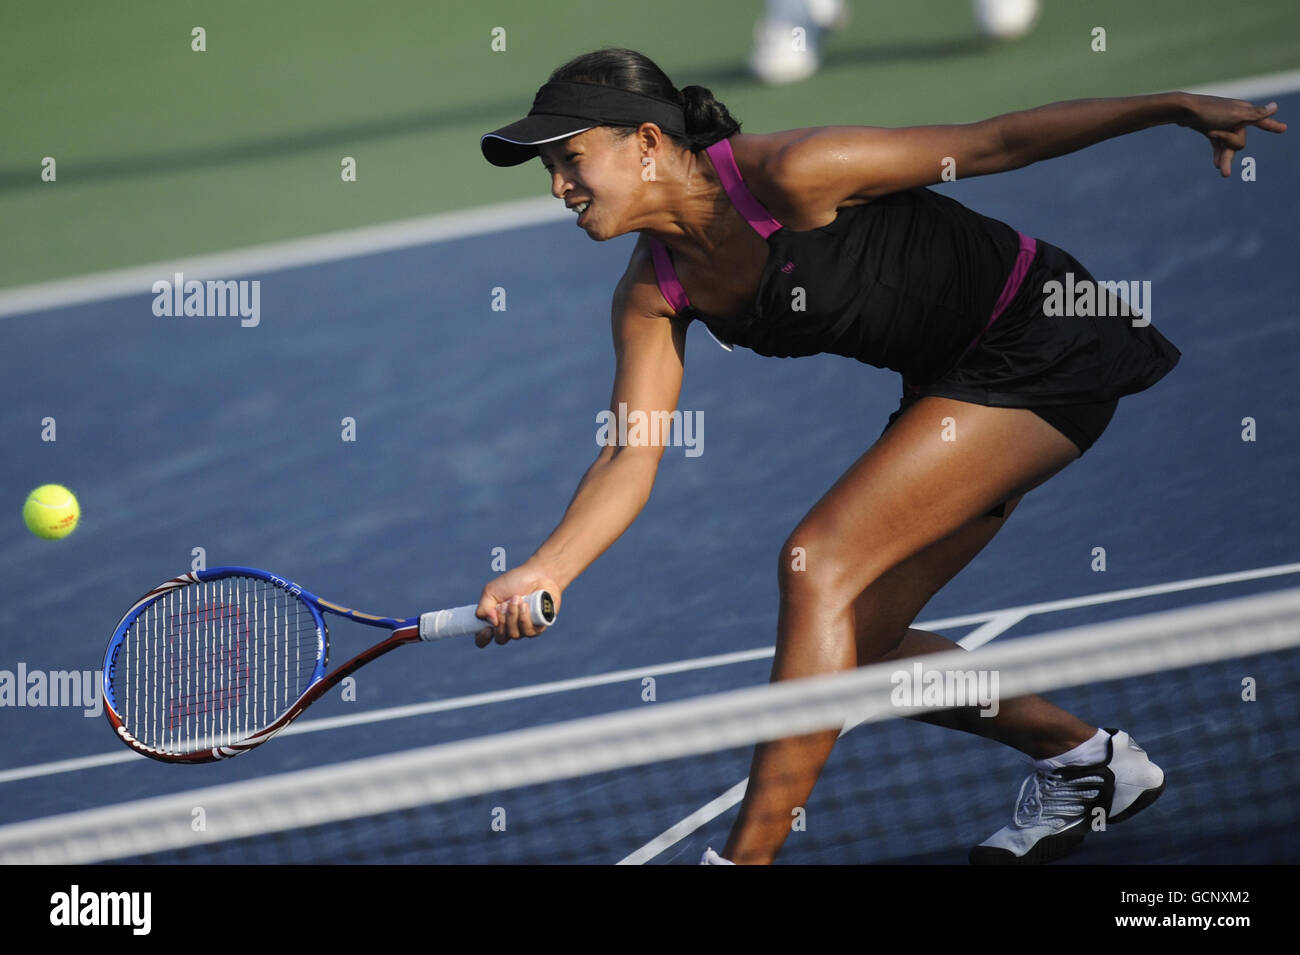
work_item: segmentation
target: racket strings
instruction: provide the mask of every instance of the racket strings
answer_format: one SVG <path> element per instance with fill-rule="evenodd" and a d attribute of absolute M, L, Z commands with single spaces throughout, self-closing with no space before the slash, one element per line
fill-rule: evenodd
<path fill-rule="evenodd" d="M 309 687 L 318 657 L 318 635 L 314 616 L 297 597 L 265 580 L 235 576 L 185 585 L 167 593 L 140 612 L 126 636 L 113 678 L 125 729 L 144 745 L 172 753 L 190 753 L 239 742 L 278 719 Z"/>

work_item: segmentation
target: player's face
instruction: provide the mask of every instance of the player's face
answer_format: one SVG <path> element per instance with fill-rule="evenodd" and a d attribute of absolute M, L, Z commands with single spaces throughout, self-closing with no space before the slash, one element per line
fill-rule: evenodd
<path fill-rule="evenodd" d="M 642 188 L 640 155 L 635 135 L 617 140 L 609 127 L 597 127 L 567 139 L 539 147 L 540 157 L 551 179 L 552 194 L 572 208 L 588 204 L 577 217 L 577 224 L 594 239 L 601 241 L 630 232 L 635 201 Z"/>

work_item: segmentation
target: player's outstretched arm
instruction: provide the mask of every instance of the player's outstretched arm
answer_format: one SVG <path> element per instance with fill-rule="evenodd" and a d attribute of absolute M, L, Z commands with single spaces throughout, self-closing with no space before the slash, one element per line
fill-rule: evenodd
<path fill-rule="evenodd" d="M 477 634 L 478 646 L 535 635 L 544 628 L 534 628 L 515 604 L 498 605 L 510 598 L 539 588 L 549 590 L 559 606 L 560 592 L 615 542 L 634 521 L 649 499 L 664 448 L 662 440 L 656 444 L 620 446 L 616 443 L 605 443 L 579 483 L 560 523 L 528 561 L 484 586 L 476 613 L 493 624 Z M 686 326 L 662 311 L 666 307 L 648 271 L 648 253 L 642 240 L 614 297 L 611 320 L 617 369 L 610 401 L 610 415 L 617 421 L 621 410 L 625 418 L 638 410 L 650 415 L 669 415 L 676 408 L 684 372 Z M 613 442 L 620 429 L 615 425 L 607 430 Z M 598 430 L 593 414 L 593 439 Z"/>
<path fill-rule="evenodd" d="M 1175 123 L 1203 132 L 1214 145 L 1214 163 L 1224 177 L 1229 175 L 1232 154 L 1245 146 L 1245 128 L 1252 125 L 1275 134 L 1286 131 L 1286 125 L 1273 118 L 1277 103 L 1257 106 L 1246 101 L 1187 93 L 1177 92 L 1120 98 L 1068 101 L 996 117 L 1005 161 L 1014 168 L 1084 148 L 1101 141 L 1157 125 Z"/>
<path fill-rule="evenodd" d="M 909 127 L 898 129 L 857 126 L 816 127 L 787 142 L 773 162 L 773 177 L 783 191 L 832 209 L 847 201 L 863 201 L 911 188 L 1016 169 L 1032 163 L 1073 152 L 1102 141 L 1157 125 L 1176 123 L 1204 133 L 1214 145 L 1214 163 L 1227 176 L 1234 151 L 1244 148 L 1247 125 L 1276 133 L 1285 132 L 1286 125 L 1273 118 L 1277 105 L 1256 106 L 1246 101 L 1176 92 L 1137 96 L 1060 102 L 967 124 Z"/>

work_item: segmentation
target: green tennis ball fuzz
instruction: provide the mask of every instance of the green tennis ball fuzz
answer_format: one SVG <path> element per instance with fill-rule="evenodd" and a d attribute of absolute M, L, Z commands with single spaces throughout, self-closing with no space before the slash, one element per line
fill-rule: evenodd
<path fill-rule="evenodd" d="M 76 529 L 80 515 L 80 508 L 76 497 L 65 486 L 48 484 L 34 489 L 29 495 L 23 508 L 23 518 L 30 532 L 41 539 L 64 539 Z"/>

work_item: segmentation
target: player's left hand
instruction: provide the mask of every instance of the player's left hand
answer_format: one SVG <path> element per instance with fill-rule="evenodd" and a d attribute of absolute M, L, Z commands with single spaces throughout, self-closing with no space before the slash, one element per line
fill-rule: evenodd
<path fill-rule="evenodd" d="M 1273 133 L 1286 132 L 1287 125 L 1273 118 L 1278 107 L 1276 101 L 1263 106 L 1256 106 L 1246 101 L 1212 96 L 1187 94 L 1190 114 L 1178 123 L 1207 135 L 1213 146 L 1213 164 L 1225 178 L 1230 176 L 1232 160 L 1236 152 L 1246 147 L 1246 126 L 1254 126 Z"/>

